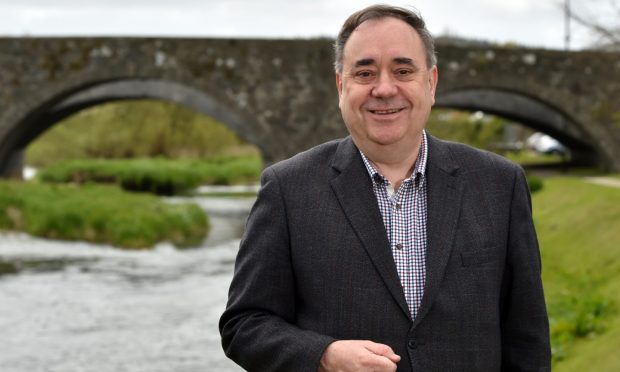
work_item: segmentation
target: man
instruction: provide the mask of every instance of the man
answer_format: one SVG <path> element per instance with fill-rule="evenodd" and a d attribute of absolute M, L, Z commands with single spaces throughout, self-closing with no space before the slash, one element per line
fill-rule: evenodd
<path fill-rule="evenodd" d="M 432 39 L 420 17 L 406 9 L 374 5 L 356 13 L 345 22 L 336 42 L 336 82 L 341 112 L 351 137 L 326 143 L 264 170 L 262 185 L 239 250 L 227 308 L 219 322 L 225 354 L 249 371 L 395 371 L 550 371 L 548 326 L 540 276 L 540 261 L 526 181 L 520 168 L 498 156 L 434 138 L 423 131 L 433 103 L 438 76 Z"/>

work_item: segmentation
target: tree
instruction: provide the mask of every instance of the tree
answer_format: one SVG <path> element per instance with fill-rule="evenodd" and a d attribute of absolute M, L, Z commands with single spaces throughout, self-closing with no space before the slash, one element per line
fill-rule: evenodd
<path fill-rule="evenodd" d="M 563 0 L 561 5 L 566 12 L 569 19 L 589 32 L 593 38 L 592 47 L 598 49 L 613 50 L 620 51 L 620 0 L 601 0 L 575 1 Z"/>

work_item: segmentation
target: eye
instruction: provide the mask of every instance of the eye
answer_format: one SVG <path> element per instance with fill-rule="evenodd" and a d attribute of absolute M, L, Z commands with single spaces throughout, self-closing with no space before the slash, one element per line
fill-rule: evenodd
<path fill-rule="evenodd" d="M 405 68 L 401 68 L 396 70 L 395 71 L 395 75 L 397 79 L 403 80 L 412 79 L 415 71 L 413 69 Z"/>
<path fill-rule="evenodd" d="M 375 74 L 373 71 L 369 70 L 362 70 L 355 72 L 354 77 L 355 75 L 355 79 L 362 81 L 368 81 L 372 79 L 375 75 Z"/>

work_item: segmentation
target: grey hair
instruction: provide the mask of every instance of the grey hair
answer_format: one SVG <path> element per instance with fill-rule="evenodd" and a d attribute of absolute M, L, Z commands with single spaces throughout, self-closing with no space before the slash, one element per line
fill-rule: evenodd
<path fill-rule="evenodd" d="M 433 37 L 428 30 L 423 19 L 419 13 L 405 8 L 392 6 L 381 4 L 377 4 L 368 7 L 352 14 L 344 23 L 338 35 L 334 44 L 335 58 L 334 67 L 337 73 L 341 73 L 343 68 L 342 64 L 345 44 L 348 40 L 355 29 L 365 21 L 390 17 L 402 20 L 411 26 L 417 32 L 421 39 L 425 48 L 427 68 L 429 68 L 436 65 L 437 61 Z"/>

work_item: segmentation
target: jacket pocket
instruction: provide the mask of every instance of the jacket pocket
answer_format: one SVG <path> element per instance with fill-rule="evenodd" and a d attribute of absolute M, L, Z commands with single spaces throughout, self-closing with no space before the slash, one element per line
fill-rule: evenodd
<path fill-rule="evenodd" d="M 462 265 L 466 267 L 468 266 L 481 265 L 486 263 L 493 262 L 499 260 L 500 256 L 499 247 L 492 247 L 470 252 L 462 252 L 461 255 Z"/>

